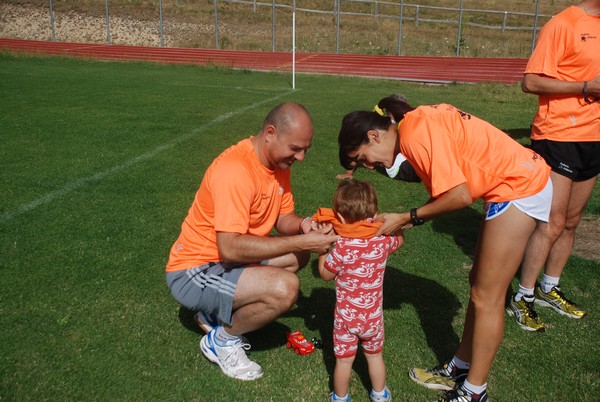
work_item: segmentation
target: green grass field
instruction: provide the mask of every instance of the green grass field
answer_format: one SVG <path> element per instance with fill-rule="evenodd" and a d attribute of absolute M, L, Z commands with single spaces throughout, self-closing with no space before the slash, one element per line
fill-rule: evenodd
<path fill-rule="evenodd" d="M 97 62 L 0 54 L 0 182 L 3 190 L 0 205 L 1 274 L 0 307 L 0 400 L 5 401 L 44 400 L 82 401 L 92 400 L 313 401 L 326 400 L 334 361 L 330 344 L 334 286 L 319 279 L 314 264 L 300 272 L 302 293 L 297 306 L 273 324 L 248 336 L 252 343 L 251 357 L 264 367 L 265 376 L 256 382 L 241 382 L 226 377 L 199 352 L 200 335 L 189 312 L 180 309 L 167 290 L 163 274 L 169 251 L 209 162 L 228 145 L 257 132 L 266 113 L 280 101 L 298 100 L 311 110 L 315 124 L 315 137 L 305 162 L 294 165 L 292 177 L 299 214 L 311 214 L 320 206 L 330 206 L 338 172 L 343 171 L 337 161 L 337 134 L 342 115 L 356 109 L 371 109 L 379 98 L 397 92 L 405 94 L 413 104 L 449 102 L 495 124 L 525 144 L 537 101 L 534 96 L 523 94 L 518 86 L 482 85 L 431 86 L 393 81 L 310 75 L 298 75 L 294 92 L 288 75 L 183 66 Z M 384 354 L 388 371 L 388 383 L 396 401 L 431 401 L 439 395 L 408 380 L 407 369 L 413 366 L 431 366 L 450 356 L 459 341 L 468 295 L 468 277 L 481 210 L 479 202 L 472 207 L 406 232 L 406 245 L 389 259 L 385 290 L 386 344 Z M 525 333 L 507 316 L 506 335 L 488 381 L 492 399 L 498 401 L 533 400 L 587 401 L 600 400 L 600 303 L 599 262 L 572 256 L 561 284 L 589 313 L 581 322 L 565 318 L 545 309 L 538 310 L 549 328 L 545 334 Z M 381 211 L 403 211 L 422 204 L 428 197 L 422 185 L 401 183 L 362 169 L 356 176 L 373 181 L 378 190 Z M 325 348 L 309 356 L 297 356 L 284 346 L 287 329 L 301 329 L 307 337 L 317 336 L 325 341 Z M 353 401 L 367 401 L 368 379 L 364 358 L 358 358 L 351 386 Z M 597 186 L 586 213 L 600 216 L 600 194 Z"/>

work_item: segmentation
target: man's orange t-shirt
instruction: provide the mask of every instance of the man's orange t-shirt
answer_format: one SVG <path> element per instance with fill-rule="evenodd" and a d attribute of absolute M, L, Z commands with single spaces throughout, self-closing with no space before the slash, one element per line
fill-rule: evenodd
<path fill-rule="evenodd" d="M 555 16 L 542 28 L 536 47 L 528 62 L 525 73 L 540 74 L 564 81 L 575 82 L 589 81 L 600 75 L 600 17 L 587 14 L 579 7 L 571 6 Z M 571 95 L 557 96 L 539 95 L 539 108 L 533 120 L 531 139 L 536 140 L 548 139 L 553 141 L 572 142 L 581 142 L 600 141 L 600 101 L 588 104 L 581 95 L 575 96 Z"/>
<path fill-rule="evenodd" d="M 294 209 L 294 202 L 291 190 L 290 170 L 270 170 L 260 162 L 250 139 L 245 139 L 226 150 L 213 161 L 206 172 L 188 214 L 183 223 L 179 237 L 171 249 L 169 261 L 166 270 L 168 272 L 187 269 L 211 262 L 221 261 L 216 242 L 216 232 L 230 232 L 260 236 L 268 236 L 273 228 L 280 214 L 292 213 Z"/>
<path fill-rule="evenodd" d="M 536 194 L 545 187 L 549 179 L 550 169 L 541 156 L 526 148 L 492 125 L 476 117 L 461 111 L 448 104 L 441 104 L 419 107 L 405 115 L 399 126 L 400 138 L 400 151 L 409 161 L 421 178 L 431 196 L 436 198 L 447 191 L 465 182 L 469 188 L 473 201 L 480 198 L 487 202 L 498 202 L 514 200 Z"/>

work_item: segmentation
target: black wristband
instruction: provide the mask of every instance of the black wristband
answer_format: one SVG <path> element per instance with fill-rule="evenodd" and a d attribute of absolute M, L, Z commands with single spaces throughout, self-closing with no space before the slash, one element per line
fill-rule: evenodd
<path fill-rule="evenodd" d="M 410 214 L 411 222 L 413 226 L 419 226 L 424 224 L 425 222 L 425 220 L 421 218 L 418 217 L 417 212 L 417 208 L 414 208 L 410 210 Z"/>

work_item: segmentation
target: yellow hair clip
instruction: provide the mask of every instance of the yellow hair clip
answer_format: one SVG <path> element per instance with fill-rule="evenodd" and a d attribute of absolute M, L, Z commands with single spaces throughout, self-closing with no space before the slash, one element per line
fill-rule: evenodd
<path fill-rule="evenodd" d="M 381 116 L 385 116 L 385 114 L 383 110 L 377 105 L 376 104 L 374 108 L 374 112 L 375 112 Z"/>

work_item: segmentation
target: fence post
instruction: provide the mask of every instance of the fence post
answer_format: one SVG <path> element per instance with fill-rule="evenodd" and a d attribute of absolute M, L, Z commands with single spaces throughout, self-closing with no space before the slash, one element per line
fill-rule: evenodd
<path fill-rule="evenodd" d="M 462 30 L 463 7 L 463 0 L 460 0 L 459 20 L 458 25 L 458 33 L 457 44 L 456 57 L 459 57 L 460 53 L 461 42 Z"/>
<path fill-rule="evenodd" d="M 336 14 L 336 54 L 339 54 L 340 38 L 340 16 L 341 0 L 336 0 L 336 9 L 337 7 Z"/>
<path fill-rule="evenodd" d="M 159 0 L 159 16 L 160 36 L 160 47 L 164 47 L 164 43 L 163 26 L 163 17 L 162 0 Z"/>
<path fill-rule="evenodd" d="M 415 17 L 415 25 L 417 29 L 419 26 L 419 22 L 420 6 L 418 5 L 416 6 Z"/>
<path fill-rule="evenodd" d="M 405 1 L 401 0 L 400 5 L 399 26 L 398 40 L 397 47 L 397 55 L 400 56 L 401 52 L 401 47 L 403 28 L 403 20 L 404 2 Z"/>
<path fill-rule="evenodd" d="M 505 10 L 503 17 L 502 28 L 502 32 L 505 32 L 506 27 L 507 19 L 508 12 L 506 11 Z"/>
<path fill-rule="evenodd" d="M 107 44 L 110 45 L 110 26 L 109 7 L 109 2 L 110 1 L 106 0 L 106 20 L 107 38 Z"/>
<path fill-rule="evenodd" d="M 55 41 L 55 27 L 53 11 L 53 4 L 52 0 L 50 0 L 49 3 L 50 4 L 49 8 L 51 23 L 51 33 L 52 31 L 51 40 L 54 41 Z"/>
<path fill-rule="evenodd" d="M 532 40 L 531 53 L 533 53 L 535 47 L 537 32 L 537 27 L 539 12 L 540 0 L 536 0 L 536 8 L 534 22 Z"/>
<path fill-rule="evenodd" d="M 215 37 L 216 49 L 219 49 L 219 42 L 218 23 L 218 0 L 214 0 L 214 4 L 215 22 Z"/>
<path fill-rule="evenodd" d="M 276 21 L 276 15 L 275 0 L 272 0 L 272 51 L 275 52 L 276 50 L 276 24 L 275 19 Z"/>

